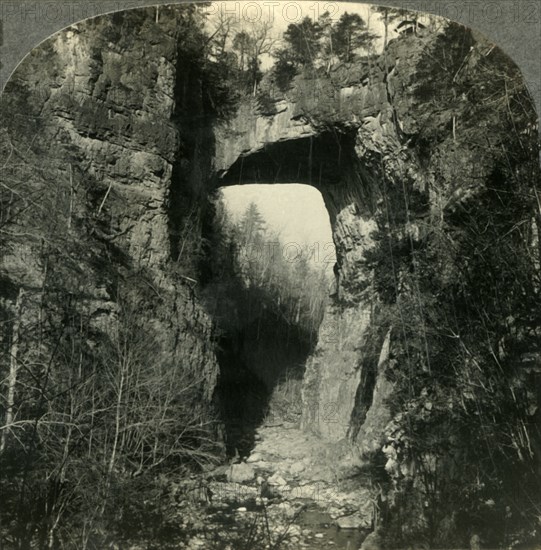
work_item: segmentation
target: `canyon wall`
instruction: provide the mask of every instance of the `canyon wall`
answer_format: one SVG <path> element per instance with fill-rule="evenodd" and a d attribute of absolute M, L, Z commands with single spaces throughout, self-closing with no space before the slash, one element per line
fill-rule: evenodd
<path fill-rule="evenodd" d="M 197 302 L 191 268 L 171 252 L 179 230 L 171 213 L 172 193 L 175 166 L 182 161 L 189 171 L 192 151 L 180 152 L 182 128 L 178 124 L 176 90 L 179 85 L 178 63 L 179 39 L 184 30 L 179 9 L 162 7 L 158 23 L 155 9 L 136 10 L 91 19 L 61 31 L 30 52 L 12 76 L 2 97 L 2 149 L 5 153 L 4 180 L 17 194 L 26 193 L 28 203 L 13 220 L 7 220 L 2 246 L 2 304 L 5 311 L 14 313 L 17 294 L 24 292 L 23 305 L 30 340 L 19 356 L 31 355 L 36 322 L 65 324 L 70 315 L 76 315 L 87 336 L 88 344 L 98 348 L 127 314 L 126 295 L 137 318 L 137 327 L 146 327 L 146 347 L 175 368 L 185 370 L 199 389 L 194 392 L 195 402 L 209 415 L 219 369 L 214 352 L 212 321 Z M 5 361 L 9 355 L 10 331 L 4 331 Z M 52 351 L 55 342 L 47 342 Z"/>

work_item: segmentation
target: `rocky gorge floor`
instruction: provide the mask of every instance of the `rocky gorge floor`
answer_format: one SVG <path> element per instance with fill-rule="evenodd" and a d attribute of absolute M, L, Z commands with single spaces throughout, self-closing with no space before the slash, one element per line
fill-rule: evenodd
<path fill-rule="evenodd" d="M 285 422 L 280 424 L 260 427 L 257 432 L 255 447 L 245 461 L 225 465 L 175 486 L 176 499 L 183 510 L 182 519 L 183 530 L 190 535 L 180 548 L 193 549 L 255 550 L 260 549 L 318 549 L 329 548 L 357 550 L 371 529 L 374 505 L 370 492 L 359 483 L 359 464 L 355 462 L 354 455 L 346 444 L 326 444 L 315 436 L 301 431 L 295 424 Z"/>

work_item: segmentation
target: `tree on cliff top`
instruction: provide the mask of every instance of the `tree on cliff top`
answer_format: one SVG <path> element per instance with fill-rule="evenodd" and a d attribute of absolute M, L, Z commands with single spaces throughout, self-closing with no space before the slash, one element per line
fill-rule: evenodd
<path fill-rule="evenodd" d="M 382 6 L 372 6 L 371 9 L 380 15 L 384 25 L 384 42 L 383 47 L 386 48 L 388 43 L 388 37 L 390 25 L 394 22 L 399 19 L 403 19 L 409 16 L 417 17 L 417 14 L 414 12 L 408 12 L 407 10 Z"/>
<path fill-rule="evenodd" d="M 246 91 L 256 95 L 258 86 L 262 78 L 263 74 L 261 70 L 261 57 L 270 53 L 274 45 L 275 41 L 271 34 L 271 27 L 270 23 L 264 22 L 255 22 L 248 25 L 237 33 L 233 39 L 232 46 L 238 57 L 238 65 L 240 73 L 240 79 Z"/>
<path fill-rule="evenodd" d="M 366 23 L 358 14 L 345 12 L 340 18 L 338 22 L 332 27 L 331 34 L 332 46 L 334 52 L 342 62 L 349 63 L 354 59 L 356 50 L 363 48 L 368 48 L 372 43 L 376 36 L 368 31 Z"/>
<path fill-rule="evenodd" d="M 291 54 L 291 58 L 294 62 L 304 66 L 313 66 L 321 49 L 320 39 L 322 34 L 322 30 L 319 24 L 315 22 L 309 17 L 305 17 L 299 24 L 290 24 L 285 32 L 283 36 L 287 48 Z"/>
<path fill-rule="evenodd" d="M 290 24 L 283 35 L 283 46 L 273 53 L 276 60 L 273 70 L 274 77 L 276 84 L 280 90 L 285 91 L 289 88 L 294 77 L 303 70 L 307 70 L 324 65 L 327 74 L 331 68 L 333 61 L 337 59 L 344 63 L 349 63 L 353 62 L 361 49 L 369 50 L 376 36 L 370 32 L 366 23 L 358 14 L 345 12 L 337 22 L 333 23 L 329 13 L 325 11 L 316 22 L 306 16 L 299 24 Z"/>

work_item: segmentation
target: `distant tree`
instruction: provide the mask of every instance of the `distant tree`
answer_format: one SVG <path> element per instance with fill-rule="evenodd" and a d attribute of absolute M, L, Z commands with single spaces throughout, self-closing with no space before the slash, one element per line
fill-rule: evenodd
<path fill-rule="evenodd" d="M 276 60 L 272 70 L 275 82 L 278 88 L 284 93 L 290 86 L 293 79 L 298 72 L 297 67 L 290 50 L 286 48 L 278 50 L 275 54 Z"/>
<path fill-rule="evenodd" d="M 248 82 L 247 85 L 253 96 L 256 96 L 258 89 L 260 83 L 263 77 L 263 73 L 261 69 L 261 62 L 258 56 L 254 56 L 249 59 L 247 69 Z"/>
<path fill-rule="evenodd" d="M 246 68 L 248 77 L 247 86 L 254 96 L 256 95 L 259 83 L 263 75 L 260 68 L 261 64 L 261 56 L 268 54 L 272 51 L 275 41 L 271 35 L 271 24 L 267 22 L 258 22 L 250 25 L 244 32 L 246 36 L 242 36 L 240 40 L 242 44 L 246 49 L 248 55 Z M 238 42 L 236 46 L 241 46 Z"/>
<path fill-rule="evenodd" d="M 265 225 L 264 219 L 257 206 L 254 202 L 251 202 L 246 209 L 239 223 L 239 230 L 243 245 L 253 241 L 264 231 Z"/>
<path fill-rule="evenodd" d="M 383 6 L 372 6 L 372 10 L 380 15 L 384 25 L 384 42 L 383 46 L 385 50 L 388 43 L 388 37 L 390 25 L 394 22 L 399 19 L 404 19 L 408 17 L 417 17 L 417 13 L 411 13 L 403 9 L 392 8 Z"/>
<path fill-rule="evenodd" d="M 324 31 L 318 22 L 313 22 L 309 17 L 305 17 L 299 24 L 290 24 L 283 35 L 283 47 L 276 50 L 273 54 L 276 60 L 273 69 L 273 74 L 276 85 L 282 91 L 286 91 L 290 86 L 293 79 L 302 67 L 311 67 L 315 64 L 322 47 L 320 40 Z"/>
<path fill-rule="evenodd" d="M 235 16 L 227 13 L 222 9 L 220 9 L 214 18 L 213 22 L 214 30 L 210 37 L 215 46 L 216 51 L 215 53 L 218 58 L 224 55 L 229 40 L 236 27 L 238 26 L 238 21 Z"/>
<path fill-rule="evenodd" d="M 333 41 L 333 21 L 328 11 L 326 11 L 319 17 L 318 23 L 321 29 L 321 53 L 327 72 L 329 71 L 332 65 L 332 60 L 335 55 Z"/>
<path fill-rule="evenodd" d="M 238 58 L 238 67 L 241 72 L 245 70 L 246 59 L 248 58 L 251 47 L 251 37 L 244 29 L 235 35 L 232 46 L 234 51 L 237 52 Z"/>
<path fill-rule="evenodd" d="M 369 32 L 366 23 L 358 14 L 345 12 L 333 27 L 331 33 L 331 42 L 335 53 L 342 62 L 351 62 L 357 49 L 363 48 L 367 48 L 376 36 Z"/>
<path fill-rule="evenodd" d="M 322 34 L 322 30 L 318 22 L 314 22 L 310 17 L 306 17 L 298 24 L 290 24 L 284 34 L 287 49 L 290 51 L 292 60 L 302 66 L 313 66 L 321 48 L 320 39 Z"/>

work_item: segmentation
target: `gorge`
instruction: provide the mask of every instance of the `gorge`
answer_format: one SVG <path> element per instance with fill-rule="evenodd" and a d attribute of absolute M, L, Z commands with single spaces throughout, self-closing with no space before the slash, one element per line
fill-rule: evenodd
<path fill-rule="evenodd" d="M 441 30 L 398 36 L 381 53 L 326 68 L 301 69 L 285 91 L 265 76 L 259 94 L 239 94 L 228 81 L 224 67 L 209 54 L 195 5 L 127 10 L 83 21 L 58 33 L 30 52 L 9 80 L 1 97 L 2 198 L 0 278 L 2 331 L 0 372 L 6 383 L 0 456 L 11 473 L 3 482 L 10 506 L 0 526 L 0 534 L 25 549 L 37 530 L 43 547 L 54 548 L 68 503 L 84 500 L 73 486 L 98 487 L 86 511 L 69 520 L 87 526 L 85 547 L 98 549 L 104 540 L 92 533 L 98 516 L 119 505 L 103 497 L 119 479 L 148 479 L 172 458 L 168 450 L 156 459 L 156 449 L 173 448 L 180 463 L 202 467 L 203 455 L 225 458 L 222 419 L 215 417 L 229 392 L 218 392 L 221 362 L 236 363 L 234 344 L 220 344 L 216 323 L 202 299 L 212 279 L 209 263 L 214 191 L 231 185 L 302 183 L 320 191 L 330 218 L 336 252 L 337 291 L 327 306 L 313 347 L 306 347 L 298 429 L 308 450 L 314 437 L 344 461 L 344 476 L 357 475 L 365 498 L 361 507 L 364 528 L 383 531 L 384 544 L 398 548 L 422 539 L 432 547 L 463 547 L 480 535 L 492 548 L 539 542 L 541 452 L 540 415 L 541 337 L 539 304 L 540 224 L 537 116 L 519 70 L 504 53 L 471 30 L 451 23 Z M 129 379 L 130 367 L 156 361 L 163 387 L 184 389 L 154 397 L 143 368 Z M 187 421 L 181 435 L 169 435 L 160 421 L 166 403 Z M 100 407 L 111 412 L 111 427 L 100 428 Z M 41 502 L 30 506 L 33 483 L 40 487 Z M 17 470 L 18 444 L 26 462 Z M 132 432 L 131 419 L 148 430 Z M 111 390 L 111 401 L 99 401 Z"/>

